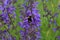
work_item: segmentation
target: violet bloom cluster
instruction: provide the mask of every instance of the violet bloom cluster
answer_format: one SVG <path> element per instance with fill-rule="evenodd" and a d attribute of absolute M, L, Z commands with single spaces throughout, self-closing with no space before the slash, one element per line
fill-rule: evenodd
<path fill-rule="evenodd" d="M 2 11 L 2 13 L 0 15 L 0 22 L 3 22 L 5 24 L 10 25 L 12 21 L 12 19 L 16 17 L 16 15 L 14 11 L 15 9 L 12 3 L 12 0 L 2 0 L 2 4 L 0 6 L 0 11 Z"/>
<path fill-rule="evenodd" d="M 1 0 L 2 4 L 0 4 L 0 10 L 2 13 L 0 15 L 0 28 L 2 26 L 3 28 L 6 24 L 9 28 L 10 25 L 13 25 L 13 20 L 11 20 L 16 18 L 15 10 L 14 12 L 15 8 L 12 3 L 13 0 Z M 8 31 L 6 31 L 8 28 L 6 30 L 2 31 L 0 31 L 0 39 L 3 40 L 16 40 L 12 38 L 11 35 Z"/>
<path fill-rule="evenodd" d="M 21 36 L 21 40 L 39 40 L 41 38 L 40 33 L 40 27 L 39 29 L 40 25 L 40 20 L 41 22 L 40 18 L 40 14 L 38 13 L 39 9 L 38 11 L 37 8 L 36 9 L 38 2 L 34 0 L 28 0 L 27 3 L 28 1 L 28 6 L 26 6 L 26 4 L 23 5 L 24 9 L 20 11 L 21 13 L 20 17 L 22 21 L 19 23 L 20 27 L 24 29 L 25 30 L 21 30 L 20 32 Z"/>

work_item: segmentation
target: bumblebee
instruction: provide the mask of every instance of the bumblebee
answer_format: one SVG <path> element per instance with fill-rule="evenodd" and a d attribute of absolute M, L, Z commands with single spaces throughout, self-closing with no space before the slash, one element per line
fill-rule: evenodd
<path fill-rule="evenodd" d="M 31 20 L 32 16 L 28 16 L 28 21 L 29 23 L 32 22 L 32 18 Z"/>

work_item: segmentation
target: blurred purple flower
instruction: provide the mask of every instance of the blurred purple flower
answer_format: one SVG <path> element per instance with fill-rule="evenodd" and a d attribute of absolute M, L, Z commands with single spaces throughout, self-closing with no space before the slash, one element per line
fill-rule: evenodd
<path fill-rule="evenodd" d="M 58 17 L 58 13 L 56 13 L 55 12 L 54 17 Z"/>
<path fill-rule="evenodd" d="M 58 26 L 57 25 L 57 23 L 55 19 L 54 21 L 54 25 Z"/>
<path fill-rule="evenodd" d="M 60 40 L 60 36 L 55 37 L 59 40 Z"/>
<path fill-rule="evenodd" d="M 53 28 L 54 33 L 55 32 L 60 29 L 60 26 L 56 26 L 56 28 Z"/>
<path fill-rule="evenodd" d="M 57 30 L 57 28 L 53 28 L 53 31 L 56 32 Z"/>
<path fill-rule="evenodd" d="M 50 24 L 52 24 L 52 23 L 57 26 L 57 24 L 56 20 L 50 19 Z"/>

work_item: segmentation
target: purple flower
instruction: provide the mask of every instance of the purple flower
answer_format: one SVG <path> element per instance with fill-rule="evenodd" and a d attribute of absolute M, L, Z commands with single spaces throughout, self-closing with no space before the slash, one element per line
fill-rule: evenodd
<path fill-rule="evenodd" d="M 60 26 L 56 26 L 56 28 L 53 28 L 54 33 L 55 32 L 60 29 Z"/>
<path fill-rule="evenodd" d="M 53 31 L 56 32 L 57 30 L 57 28 L 53 28 Z"/>
<path fill-rule="evenodd" d="M 56 13 L 55 12 L 54 17 L 58 17 L 58 13 Z"/>
<path fill-rule="evenodd" d="M 12 0 L 5 0 L 1 2 L 3 2 L 2 6 L 1 4 L 0 6 L 0 10 L 3 12 L 0 14 L 0 19 L 2 20 L 1 23 L 3 22 L 5 26 L 6 23 L 6 25 L 11 25 L 12 24 L 13 26 L 13 20 L 11 20 L 16 18 L 15 8 L 12 3 Z M 10 26 L 8 26 L 8 27 L 9 27 Z"/>
<path fill-rule="evenodd" d="M 6 24 L 9 24 L 10 21 L 7 14 L 6 13 L 4 14 L 0 14 L 1 19 L 0 17 L 1 21 L 2 21 Z"/>
<path fill-rule="evenodd" d="M 54 25 L 58 26 L 57 25 L 57 23 L 55 19 L 54 21 Z"/>
<path fill-rule="evenodd" d="M 59 40 L 60 40 L 60 36 L 55 37 Z"/>
<path fill-rule="evenodd" d="M 0 15 L 0 26 L 2 23 L 3 26 L 7 25 L 8 27 L 8 29 L 1 32 L 0 30 L 0 34 L 2 34 L 2 38 L 1 36 L 2 40 L 13 40 L 13 39 L 10 34 L 8 30 L 12 24 L 12 28 L 14 26 L 13 19 L 17 18 L 16 17 L 15 8 L 12 3 L 12 0 L 2 0 L 3 4 L 0 4 L 0 11 L 2 11 L 2 13 Z M 14 38 L 14 40 L 15 40 L 15 39 Z"/>
<path fill-rule="evenodd" d="M 50 25 L 52 23 L 57 26 L 57 24 L 56 20 L 50 19 Z"/>
<path fill-rule="evenodd" d="M 38 3 L 39 2 L 37 2 L 30 0 L 29 4 L 27 5 L 29 6 L 24 5 L 24 10 L 21 10 L 21 14 L 20 19 L 21 17 L 21 22 L 19 22 L 20 27 L 24 29 L 25 30 L 22 30 L 20 31 L 21 37 L 22 40 L 39 40 L 41 36 L 40 35 L 40 30 L 38 29 L 40 25 L 40 14 L 37 12 L 39 12 L 36 7 Z M 32 3 L 31 4 L 31 2 L 32 2 Z"/>

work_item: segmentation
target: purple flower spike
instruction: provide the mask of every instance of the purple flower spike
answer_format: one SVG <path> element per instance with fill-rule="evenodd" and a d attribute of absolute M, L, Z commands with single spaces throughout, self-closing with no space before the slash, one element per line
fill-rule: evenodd
<path fill-rule="evenodd" d="M 26 2 L 29 2 L 28 6 L 24 4 L 23 8 L 24 7 L 24 10 L 23 11 L 21 10 L 21 14 L 20 17 L 22 21 L 21 22 L 19 22 L 20 27 L 23 28 L 24 30 L 20 31 L 21 37 L 22 40 L 39 40 L 42 37 L 40 36 L 40 30 L 39 29 L 40 29 L 39 27 L 40 27 L 40 22 L 42 21 L 40 20 L 40 14 L 38 13 L 39 12 L 39 10 L 37 10 L 36 6 L 37 7 L 38 2 L 36 2 L 35 0 L 30 0 Z M 31 3 L 32 2 L 32 3 Z M 38 28 L 39 28 L 39 29 Z"/>
<path fill-rule="evenodd" d="M 3 25 L 7 25 L 9 27 L 8 25 L 12 25 L 11 24 L 13 25 L 12 21 L 13 23 L 13 20 L 11 20 L 16 18 L 15 8 L 12 4 L 12 1 L 14 0 L 2 0 L 3 4 L 1 6 L 0 4 L 0 9 L 2 12 L 0 15 L 1 22 L 3 22 Z M 1 24 L 0 23 L 0 25 L 1 25 Z"/>
<path fill-rule="evenodd" d="M 15 39 L 12 38 L 10 33 L 9 30 L 11 27 L 10 26 L 14 27 L 15 26 L 13 22 L 16 17 L 15 8 L 13 5 L 12 1 L 14 0 L 0 0 L 1 3 L 2 1 L 2 4 L 0 4 L 0 12 L 1 10 L 0 19 L 0 28 L 3 24 L 3 27 L 6 26 L 9 28 L 7 29 L 2 31 L 1 29 L 0 32 L 0 40 L 17 40 L 14 38 Z"/>

